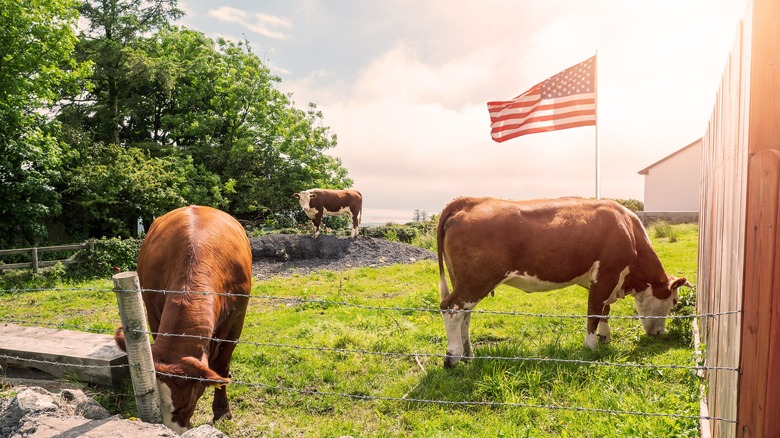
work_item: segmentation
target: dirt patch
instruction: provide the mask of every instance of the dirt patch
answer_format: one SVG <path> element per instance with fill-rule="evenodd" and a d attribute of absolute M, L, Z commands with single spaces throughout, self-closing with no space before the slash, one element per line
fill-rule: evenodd
<path fill-rule="evenodd" d="M 353 268 L 386 266 L 402 263 L 413 263 L 420 260 L 436 259 L 436 254 L 428 250 L 410 245 L 377 238 L 361 236 L 355 238 L 321 235 L 317 238 L 307 235 L 270 234 L 265 236 L 250 239 L 253 257 L 253 274 L 262 279 L 274 276 L 283 276 L 295 274 L 306 274 L 322 270 L 343 270 Z"/>

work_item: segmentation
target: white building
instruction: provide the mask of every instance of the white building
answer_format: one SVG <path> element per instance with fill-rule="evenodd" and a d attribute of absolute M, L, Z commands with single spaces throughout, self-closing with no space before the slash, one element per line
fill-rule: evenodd
<path fill-rule="evenodd" d="M 700 199 L 699 193 L 701 152 L 702 140 L 698 139 L 695 141 L 638 172 L 640 175 L 645 175 L 644 206 L 644 212 L 698 212 Z"/>

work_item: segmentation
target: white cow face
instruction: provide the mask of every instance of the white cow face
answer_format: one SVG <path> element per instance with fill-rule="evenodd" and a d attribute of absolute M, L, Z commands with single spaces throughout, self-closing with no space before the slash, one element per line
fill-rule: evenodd
<path fill-rule="evenodd" d="M 668 289 L 670 293 L 668 298 L 664 299 L 656 298 L 653 293 L 653 286 L 649 285 L 645 290 L 639 291 L 634 294 L 634 300 L 637 311 L 640 316 L 644 316 L 663 317 L 664 318 L 652 318 L 642 319 L 642 325 L 648 335 L 659 335 L 665 333 L 665 327 L 666 317 L 671 309 L 678 303 L 678 288 L 685 284 L 689 284 L 685 278 L 677 279 L 673 277 L 668 277 L 668 281 L 666 285 L 656 286 L 656 294 L 664 295 L 666 291 L 658 289 Z"/>
<path fill-rule="evenodd" d="M 302 191 L 293 195 L 299 199 L 299 203 L 302 209 L 306 211 L 310 210 L 310 201 L 316 197 L 316 193 L 311 192 L 307 191 Z"/>

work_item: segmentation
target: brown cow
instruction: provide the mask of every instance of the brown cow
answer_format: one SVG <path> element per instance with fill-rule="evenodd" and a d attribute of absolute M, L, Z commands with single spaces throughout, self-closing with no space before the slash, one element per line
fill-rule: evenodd
<path fill-rule="evenodd" d="M 224 384 L 230 383 L 229 368 L 235 342 L 241 334 L 251 286 L 252 256 L 249 241 L 242 226 L 230 215 L 210 207 L 188 206 L 171 211 L 153 222 L 140 248 L 137 270 L 150 327 L 155 340 L 152 350 L 162 404 L 163 420 L 166 426 L 181 433 L 190 427 L 190 420 L 197 402 L 207 386 L 215 386 L 215 392 L 212 407 L 215 421 L 221 418 L 232 418 Z M 124 345 L 123 333 L 118 332 L 117 343 Z M 166 336 L 162 334 L 182 334 L 188 337 Z M 188 377 L 193 379 L 178 378 L 158 373 Z M 162 293 L 158 291 L 183 291 L 183 293 Z M 212 341 L 208 338 L 223 339 L 227 342 Z"/>
<path fill-rule="evenodd" d="M 592 349 L 596 348 L 597 334 L 608 342 L 610 338 L 608 319 L 610 305 L 627 294 L 634 295 L 635 305 L 640 316 L 665 316 L 677 302 L 677 289 L 683 285 L 690 285 L 685 278 L 675 278 L 666 274 L 637 216 L 614 201 L 567 198 L 552 200 L 513 201 L 485 198 L 462 197 L 454 200 L 442 210 L 437 229 L 441 304 L 448 341 L 447 355 L 444 361 L 445 368 L 453 366 L 462 358 L 472 356 L 469 334 L 471 312 L 461 312 L 473 308 L 500 284 L 506 284 L 528 292 L 548 291 L 576 284 L 589 290 L 588 307 L 588 316 L 585 344 Z M 650 336 L 664 333 L 665 318 L 641 319 L 645 330 Z M 442 263 L 446 262 L 453 291 L 449 293 Z"/>
<path fill-rule="evenodd" d="M 356 237 L 358 233 L 358 228 L 362 214 L 362 196 L 359 191 L 351 190 L 341 190 L 309 189 L 311 190 L 302 191 L 293 195 L 299 199 L 300 205 L 304 212 L 312 221 L 315 227 L 315 231 L 313 235 L 315 238 L 319 236 L 319 230 L 323 216 L 338 216 L 343 214 L 351 217 L 353 227 L 351 237 Z"/>

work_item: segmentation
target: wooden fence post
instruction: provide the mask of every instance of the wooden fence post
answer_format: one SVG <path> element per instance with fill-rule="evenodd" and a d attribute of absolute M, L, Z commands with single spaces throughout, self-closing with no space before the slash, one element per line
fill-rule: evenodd
<path fill-rule="evenodd" d="M 36 247 L 31 248 L 32 263 L 33 273 L 37 275 L 39 267 L 38 264 L 38 252 Z"/>
<path fill-rule="evenodd" d="M 154 372 L 154 366 L 149 339 L 147 333 L 147 321 L 142 301 L 139 280 L 135 271 L 117 273 L 113 276 L 114 288 L 118 303 L 121 322 L 124 333 L 130 371 L 139 417 L 142 421 L 158 424 L 162 422 L 161 404 Z"/>

